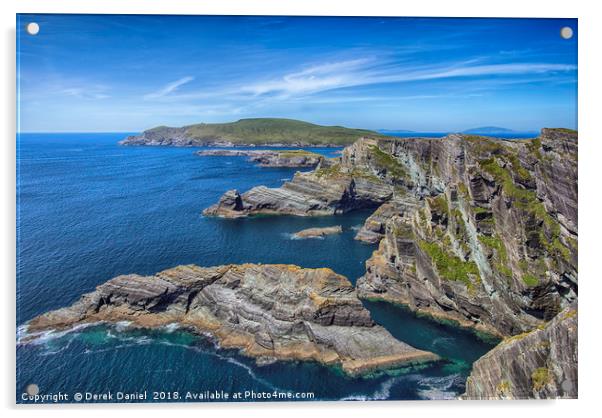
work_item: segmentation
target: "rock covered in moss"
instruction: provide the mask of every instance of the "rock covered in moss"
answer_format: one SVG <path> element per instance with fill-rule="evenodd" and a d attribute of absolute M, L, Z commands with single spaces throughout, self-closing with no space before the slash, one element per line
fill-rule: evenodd
<path fill-rule="evenodd" d="M 550 322 L 531 331 L 508 338 L 476 362 L 466 384 L 466 391 L 462 397 L 466 399 L 531 399 L 576 398 L 578 394 L 578 355 L 577 332 L 577 306 L 571 306 L 562 311 Z"/>

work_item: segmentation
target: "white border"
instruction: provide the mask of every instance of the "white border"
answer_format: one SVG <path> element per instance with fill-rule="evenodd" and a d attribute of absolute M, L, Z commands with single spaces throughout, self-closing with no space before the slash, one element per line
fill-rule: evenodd
<path fill-rule="evenodd" d="M 358 1 L 346 0 L 218 0 L 195 3 L 191 0 L 52 0 L 4 0 L 1 4 L 2 36 L 2 125 L 5 134 L 2 138 L 2 243 L 1 251 L 4 287 L 2 309 L 2 364 L 0 386 L 3 407 L 9 415 L 63 417 L 104 417 L 108 414 L 143 414 L 149 417 L 164 417 L 170 410 L 174 414 L 224 415 L 275 417 L 305 417 L 310 414 L 341 414 L 364 417 L 368 414 L 402 417 L 424 416 L 465 417 L 471 416 L 504 417 L 517 413 L 535 416 L 575 416 L 598 409 L 600 365 L 600 321 L 597 306 L 601 304 L 602 291 L 598 265 L 601 231 L 600 211 L 602 204 L 600 185 L 602 161 L 602 132 L 599 100 L 601 96 L 600 81 L 601 68 L 599 50 L 602 37 L 602 23 L 594 2 L 501 0 L 495 2 L 464 0 L 440 1 L 423 0 L 410 2 L 377 0 Z M 148 14 L 241 14 L 397 16 L 547 17 L 579 17 L 579 129 L 580 133 L 579 156 L 579 200 L 581 232 L 579 239 L 581 288 L 579 312 L 579 351 L 580 368 L 578 401 L 476 402 L 393 402 L 281 404 L 236 404 L 102 405 L 66 405 L 42 408 L 14 406 L 15 388 L 15 320 L 15 68 L 15 17 L 16 13 L 105 13 Z"/>

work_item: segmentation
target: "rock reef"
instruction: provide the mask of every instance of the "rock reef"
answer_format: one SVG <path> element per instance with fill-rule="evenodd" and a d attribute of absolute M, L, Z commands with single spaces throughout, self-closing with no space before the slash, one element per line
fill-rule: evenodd
<path fill-rule="evenodd" d="M 508 338 L 476 362 L 466 384 L 466 391 L 462 397 L 464 399 L 486 400 L 491 399 L 531 399 L 578 398 L 578 368 L 577 311 L 574 305 L 562 311 L 549 323 L 525 333 Z"/>
<path fill-rule="evenodd" d="M 27 325 L 29 333 L 70 328 L 76 325 L 101 321 L 112 323 L 128 321 L 134 326 L 150 328 L 178 324 L 194 332 L 211 334 L 222 348 L 240 349 L 243 354 L 254 357 L 260 361 L 283 360 L 309 360 L 340 367 L 348 375 L 358 375 L 381 369 L 438 360 L 435 354 L 417 349 L 397 340 L 384 328 L 375 324 L 357 296 L 354 288 L 346 278 L 326 268 L 306 269 L 290 265 L 269 265 L 243 264 L 204 268 L 193 265 L 179 266 L 147 277 L 133 274 L 119 276 L 97 287 L 95 291 L 84 295 L 71 306 L 46 313 L 31 320 Z"/>
<path fill-rule="evenodd" d="M 317 228 L 310 228 L 299 231 L 293 234 L 293 237 L 297 239 L 314 238 L 321 238 L 327 235 L 330 235 L 342 233 L 342 226 L 338 225 L 340 226 L 336 226 Z"/>
<path fill-rule="evenodd" d="M 194 153 L 200 156 L 246 156 L 250 161 L 258 163 L 259 166 L 264 167 L 287 168 L 312 168 L 317 166 L 324 157 L 319 154 L 303 150 L 240 150 L 223 149 L 219 150 L 204 150 Z"/>

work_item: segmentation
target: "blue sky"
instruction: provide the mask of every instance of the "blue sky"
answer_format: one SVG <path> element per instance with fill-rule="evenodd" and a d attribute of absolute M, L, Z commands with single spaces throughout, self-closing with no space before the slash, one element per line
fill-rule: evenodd
<path fill-rule="evenodd" d="M 138 131 L 159 125 L 179 126 L 201 122 L 226 122 L 248 117 L 288 117 L 323 124 L 378 129 L 403 129 L 421 131 L 457 131 L 480 126 L 499 126 L 522 131 L 534 131 L 544 127 L 577 127 L 577 21 L 573 19 L 476 19 L 159 16 L 18 15 L 17 43 L 20 131 L 54 132 L 59 131 Z M 40 33 L 33 37 L 24 31 L 29 21 L 40 23 Z M 560 38 L 561 27 L 571 26 L 576 34 L 570 41 Z"/>

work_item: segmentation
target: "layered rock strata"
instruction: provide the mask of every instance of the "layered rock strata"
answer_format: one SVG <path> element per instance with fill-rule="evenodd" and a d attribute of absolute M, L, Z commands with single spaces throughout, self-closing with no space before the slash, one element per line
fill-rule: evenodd
<path fill-rule="evenodd" d="M 378 207 L 358 233 L 357 238 L 372 243 L 379 242 L 379 248 L 367 262 L 366 274 L 357 281 L 358 294 L 363 298 L 380 299 L 407 305 L 412 309 L 501 337 L 522 333 L 546 322 L 577 298 L 577 132 L 561 129 L 544 129 L 538 138 L 523 140 L 504 140 L 467 135 L 450 135 L 444 138 L 363 138 L 344 149 L 340 158 L 321 162 L 314 171 L 296 174 L 294 178 L 279 188 L 256 187 L 243 194 L 233 191 L 226 193 L 219 203 L 203 211 L 206 215 L 232 217 L 260 214 L 284 214 L 305 216 L 343 213 L 360 208 Z"/>
<path fill-rule="evenodd" d="M 415 310 L 499 336 L 507 336 L 522 333 L 546 322 L 577 298 L 577 136 L 574 132 L 544 129 L 540 137 L 531 140 L 509 141 L 478 137 L 454 135 L 438 140 L 396 140 L 389 143 L 391 154 L 404 163 L 409 173 L 410 194 L 420 197 L 421 205 L 391 216 L 385 224 L 385 232 L 378 249 L 367 263 L 366 273 L 357 283 L 359 296 L 406 304 Z"/>
<path fill-rule="evenodd" d="M 328 269 L 305 269 L 290 265 L 267 265 L 245 264 L 205 268 L 192 265 L 176 267 L 147 277 L 134 274 L 119 276 L 97 287 L 95 291 L 84 295 L 71 306 L 46 313 L 31 320 L 28 324 L 29 333 L 69 328 L 76 325 L 101 321 L 112 323 L 128 321 L 135 326 L 151 328 L 174 324 L 178 324 L 195 332 L 208 333 L 217 339 L 221 347 L 240 349 L 243 354 L 262 360 L 310 360 L 329 365 L 339 365 L 346 374 L 355 375 L 374 371 L 379 369 L 438 360 L 437 356 L 429 352 L 421 351 L 395 339 L 383 327 L 376 325 L 358 298 L 352 285 L 346 278 Z"/>
<path fill-rule="evenodd" d="M 319 154 L 302 150 L 223 150 L 205 150 L 196 152 L 196 155 L 203 156 L 246 156 L 250 161 L 258 163 L 259 166 L 264 167 L 287 168 L 312 168 L 317 166 L 324 157 Z"/>
<path fill-rule="evenodd" d="M 303 216 L 310 216 L 339 214 L 362 208 L 374 207 L 391 199 L 394 194 L 394 187 L 366 170 L 360 171 L 360 165 L 356 171 L 348 171 L 351 167 L 342 164 L 338 159 L 323 159 L 315 170 L 311 172 L 297 172 L 291 181 L 285 183 L 281 188 L 268 188 L 264 186 L 257 186 L 242 194 L 235 190 L 228 191 L 218 203 L 204 210 L 203 215 L 225 217 L 242 217 L 260 214 L 281 214 Z"/>
<path fill-rule="evenodd" d="M 550 322 L 531 331 L 508 338 L 476 362 L 466 384 L 466 391 L 462 398 L 467 399 L 531 399 L 578 398 L 578 366 L 577 311 L 574 305 L 562 311 Z"/>

